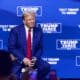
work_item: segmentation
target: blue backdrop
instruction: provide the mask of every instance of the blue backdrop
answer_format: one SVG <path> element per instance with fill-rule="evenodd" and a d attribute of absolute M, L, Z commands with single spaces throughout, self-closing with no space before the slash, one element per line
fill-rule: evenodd
<path fill-rule="evenodd" d="M 44 35 L 43 44 L 44 50 L 43 48 L 43 53 L 44 53 L 42 58 L 51 64 L 51 69 L 55 69 L 57 72 L 58 77 L 63 78 L 80 78 L 80 1 L 78 0 L 1 0 L 0 3 L 0 49 L 6 49 L 7 51 L 7 45 L 9 33 L 12 28 L 17 26 L 18 25 L 22 23 L 21 14 L 22 16 L 23 11 L 28 10 L 33 10 L 36 12 L 36 16 L 37 24 L 35 25 L 40 25 L 43 30 Z"/>

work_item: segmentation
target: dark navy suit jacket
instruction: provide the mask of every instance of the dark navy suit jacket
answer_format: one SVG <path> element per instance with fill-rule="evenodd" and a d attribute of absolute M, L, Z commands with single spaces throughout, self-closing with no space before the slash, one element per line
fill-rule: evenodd
<path fill-rule="evenodd" d="M 18 26 L 12 29 L 10 33 L 9 39 L 8 42 L 9 40 L 8 44 L 8 48 L 11 53 L 17 58 L 17 60 L 19 63 L 22 62 L 23 58 L 26 57 L 26 47 L 27 45 L 26 34 L 25 30 L 24 25 L 19 25 L 21 26 Z M 35 58 L 39 59 L 41 58 L 42 50 L 42 31 L 40 27 L 34 27 L 33 30 L 33 39 L 32 43 L 33 41 L 32 46 L 32 57 L 37 57 Z"/>

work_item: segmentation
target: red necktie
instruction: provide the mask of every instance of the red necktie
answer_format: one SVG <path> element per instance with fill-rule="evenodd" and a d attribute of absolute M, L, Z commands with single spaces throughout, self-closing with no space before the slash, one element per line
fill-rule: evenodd
<path fill-rule="evenodd" d="M 31 29 L 28 30 L 28 31 L 27 44 L 27 58 L 30 59 L 31 59 Z"/>

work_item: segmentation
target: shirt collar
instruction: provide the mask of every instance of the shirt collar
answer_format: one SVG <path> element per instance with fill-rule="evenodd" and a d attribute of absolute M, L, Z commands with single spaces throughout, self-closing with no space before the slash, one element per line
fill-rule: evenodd
<path fill-rule="evenodd" d="M 27 31 L 28 31 L 29 28 L 25 25 L 24 26 Z M 30 30 L 33 31 L 33 28 Z"/>

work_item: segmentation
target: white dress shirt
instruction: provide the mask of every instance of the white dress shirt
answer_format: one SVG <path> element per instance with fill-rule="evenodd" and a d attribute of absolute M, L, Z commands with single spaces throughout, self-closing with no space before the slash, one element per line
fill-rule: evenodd
<path fill-rule="evenodd" d="M 25 25 L 24 25 L 26 33 L 26 39 L 27 41 L 28 33 L 29 28 Z M 31 45 L 32 47 L 33 37 L 33 29 L 31 29 Z"/>

